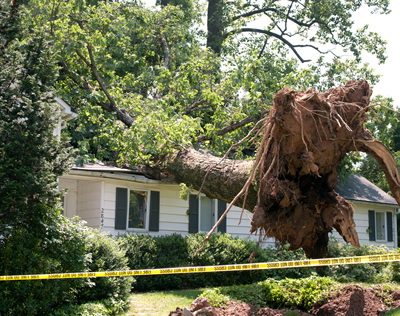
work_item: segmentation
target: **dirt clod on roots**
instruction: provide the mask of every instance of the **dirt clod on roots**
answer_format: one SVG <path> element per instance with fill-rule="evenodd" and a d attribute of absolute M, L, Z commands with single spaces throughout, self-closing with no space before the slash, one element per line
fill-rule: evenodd
<path fill-rule="evenodd" d="M 355 151 L 363 151 L 373 156 L 380 164 L 388 179 L 392 191 L 398 203 L 400 202 L 400 177 L 393 157 L 387 148 L 371 136 L 370 132 L 363 127 L 370 109 L 369 101 L 372 91 L 365 79 L 359 82 L 351 81 L 344 86 L 330 89 L 323 94 L 310 89 L 305 92 L 295 92 L 285 88 L 275 95 L 273 107 L 268 118 L 263 125 L 263 137 L 250 180 L 259 179 L 258 201 L 254 211 L 251 232 L 259 232 L 262 236 L 273 237 L 283 243 L 289 243 L 292 249 L 303 248 L 307 256 L 313 258 L 321 258 L 326 256 L 328 236 L 333 227 L 341 234 L 345 241 L 359 248 L 359 242 L 353 218 L 354 211 L 352 205 L 334 191 L 338 181 L 337 168 L 348 152 Z"/>

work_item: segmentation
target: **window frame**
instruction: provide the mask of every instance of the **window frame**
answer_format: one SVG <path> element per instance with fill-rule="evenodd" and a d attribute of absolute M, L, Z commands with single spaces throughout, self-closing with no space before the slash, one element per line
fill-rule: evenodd
<path fill-rule="evenodd" d="M 380 242 L 387 242 L 388 238 L 387 233 L 388 235 L 387 228 L 388 230 L 387 223 L 387 212 L 381 211 L 375 211 L 375 241 Z M 384 222 L 384 226 L 383 230 L 385 237 L 384 239 L 378 239 L 378 231 L 377 226 L 378 228 L 377 221 L 377 216 L 378 212 L 379 214 L 383 214 Z"/>
<path fill-rule="evenodd" d="M 126 222 L 126 231 L 135 232 L 149 232 L 150 208 L 150 197 L 151 193 L 149 192 L 152 190 L 142 188 L 134 187 L 126 187 L 128 191 L 127 198 Z M 130 228 L 129 225 L 129 215 L 130 195 L 130 191 L 139 191 L 146 192 L 146 208 L 145 227 L 143 228 Z"/>

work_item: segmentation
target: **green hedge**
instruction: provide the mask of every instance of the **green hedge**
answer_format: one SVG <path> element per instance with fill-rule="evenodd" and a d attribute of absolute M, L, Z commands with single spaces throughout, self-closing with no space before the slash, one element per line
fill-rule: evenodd
<path fill-rule="evenodd" d="M 88 262 L 85 247 L 85 232 L 87 228 L 80 222 L 72 222 L 60 216 L 57 221 L 47 227 L 46 233 L 39 233 L 21 228 L 13 230 L 0 241 L 0 275 L 38 274 L 75 272 L 86 271 Z M 86 279 L 56 279 L 50 280 L 16 281 L 0 282 L 0 315 L 44 315 L 49 313 L 54 307 L 63 305 L 76 303 L 76 291 L 86 283 Z"/>
<path fill-rule="evenodd" d="M 318 271 L 320 275 L 329 276 L 342 283 L 359 282 L 364 282 L 381 283 L 393 281 L 400 281 L 400 264 L 396 262 L 392 263 L 381 263 L 341 265 L 325 267 Z M 391 250 L 383 245 L 379 246 L 371 245 L 363 245 L 358 248 L 346 243 L 346 245 L 334 238 L 331 238 L 328 247 L 327 257 L 330 258 L 375 255 L 393 253 L 397 253 L 397 250 Z"/>
<path fill-rule="evenodd" d="M 152 237 L 148 235 L 123 235 L 118 238 L 119 243 L 126 253 L 130 270 L 143 269 L 194 266 L 203 266 L 248 263 L 251 253 L 255 250 L 256 244 L 253 240 L 234 238 L 227 234 L 218 233 L 212 235 L 205 249 L 196 256 L 195 252 L 202 246 L 205 236 L 202 232 L 184 237 L 178 234 Z M 287 278 L 298 279 L 308 277 L 315 273 L 321 276 L 328 276 L 340 282 L 378 282 L 400 281 L 400 263 L 377 263 L 373 264 L 343 265 L 325 267 L 318 270 L 314 268 L 303 268 L 268 270 L 227 272 L 184 274 L 157 276 L 139 276 L 134 290 L 143 291 L 218 286 L 251 283 L 269 278 L 280 280 Z M 359 256 L 390 253 L 389 248 L 382 246 L 364 245 L 357 249 L 350 245 L 345 245 L 333 238 L 329 242 L 327 258 Z M 259 248 L 254 262 L 266 262 L 300 260 L 306 259 L 304 252 L 300 249 L 295 251 L 289 251 L 289 245 L 275 247 Z"/>
<path fill-rule="evenodd" d="M 125 271 L 130 269 L 127 264 L 128 260 L 125 251 L 120 247 L 115 237 L 105 233 L 101 233 L 96 229 L 89 229 L 86 238 L 86 252 L 89 258 L 87 268 L 89 272 L 108 271 Z M 78 288 L 77 298 L 79 302 L 86 302 L 105 299 L 128 300 L 134 281 L 133 277 L 101 277 L 99 278 L 91 278 L 89 282 Z"/>
<path fill-rule="evenodd" d="M 116 239 L 98 231 L 87 227 L 81 220 L 69 220 L 62 216 L 54 217 L 54 222 L 46 226 L 45 233 L 32 235 L 32 231 L 19 228 L 4 234 L 0 242 L 0 275 L 39 274 L 118 270 L 128 270 L 127 259 L 124 251 L 120 248 Z M 132 288 L 133 277 L 106 277 L 102 278 L 85 278 L 0 282 L 0 315 L 49 315 L 55 310 L 63 311 L 67 315 L 78 315 L 73 312 L 67 314 L 67 310 L 86 310 L 97 309 L 96 304 L 87 302 L 102 300 L 107 303 L 105 308 L 100 306 L 98 310 L 105 309 L 115 314 L 121 309 L 122 304 L 125 308 L 129 303 L 129 295 Z M 77 304 L 85 304 L 81 307 L 73 306 Z"/>
<path fill-rule="evenodd" d="M 248 239 L 234 238 L 227 234 L 218 233 L 212 235 L 205 249 L 196 256 L 196 252 L 202 245 L 206 234 L 198 233 L 184 237 L 178 234 L 152 237 L 147 235 L 122 235 L 118 240 L 128 259 L 129 269 L 144 269 L 191 266 L 202 266 L 249 263 L 250 254 L 256 249 L 256 242 Z M 301 269 L 262 270 L 252 271 L 224 272 L 211 273 L 204 273 L 152 276 L 139 276 L 134 290 L 142 291 L 174 289 L 252 283 L 270 277 L 278 278 L 293 277 L 303 277 L 308 276 L 316 269 L 310 268 Z M 297 260 L 306 259 L 303 250 L 289 251 L 284 247 L 279 249 L 273 248 L 263 248 L 259 247 L 254 262 L 258 262 L 290 260 Z"/>

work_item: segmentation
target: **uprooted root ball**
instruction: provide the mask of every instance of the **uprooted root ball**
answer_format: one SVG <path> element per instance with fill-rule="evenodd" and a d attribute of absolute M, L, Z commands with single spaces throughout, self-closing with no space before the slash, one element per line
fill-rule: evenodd
<path fill-rule="evenodd" d="M 375 140 L 363 126 L 368 117 L 366 113 L 370 109 L 369 100 L 372 92 L 365 80 L 359 82 L 351 81 L 344 86 L 330 89 L 323 94 L 310 89 L 305 92 L 295 92 L 285 88 L 278 92 L 274 99 L 274 103 L 268 119 L 263 126 L 264 134 L 255 163 L 253 177 L 257 174 L 259 186 L 257 205 L 254 209 L 251 232 L 257 231 L 262 235 L 275 238 L 283 243 L 289 242 L 292 249 L 303 248 L 308 257 L 326 257 L 328 234 L 334 227 L 346 241 L 359 248 L 359 242 L 353 218 L 354 211 L 351 204 L 334 191 L 338 181 L 337 168 L 347 153 L 353 151 L 364 151 L 377 159 L 388 178 L 393 193 L 398 203 L 400 199 L 399 174 L 392 155 L 381 143 Z"/>

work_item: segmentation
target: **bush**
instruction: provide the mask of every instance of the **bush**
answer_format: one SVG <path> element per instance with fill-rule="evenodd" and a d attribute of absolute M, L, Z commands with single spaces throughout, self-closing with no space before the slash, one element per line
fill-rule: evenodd
<path fill-rule="evenodd" d="M 124 249 L 129 260 L 129 266 L 131 270 L 140 269 L 163 268 L 172 267 L 220 265 L 249 263 L 250 256 L 256 248 L 256 242 L 248 239 L 234 238 L 227 234 L 218 233 L 211 236 L 204 250 L 195 256 L 196 251 L 202 246 L 205 234 L 198 233 L 184 237 L 178 234 L 153 237 L 146 235 L 122 235 L 119 239 L 120 246 Z M 262 270 L 228 272 L 208 273 L 182 274 L 155 276 L 139 276 L 135 289 L 140 291 L 159 290 L 240 284 L 247 284 L 270 277 L 278 279 L 289 277 L 301 277 L 308 276 L 316 269 L 312 268 L 296 269 Z M 303 250 L 291 251 L 285 246 L 278 249 L 272 248 L 259 248 L 253 262 L 266 262 L 288 260 L 297 260 L 306 259 Z"/>
<path fill-rule="evenodd" d="M 56 309 L 52 311 L 51 316 L 73 316 L 77 315 L 84 316 L 100 316 L 117 315 L 125 311 L 126 307 L 126 301 L 122 300 L 108 299 L 103 300 L 94 302 L 90 302 L 79 305 L 67 305 Z"/>
<path fill-rule="evenodd" d="M 0 241 L 0 275 L 38 274 L 49 273 L 62 273 L 86 271 L 88 259 L 86 254 L 85 245 L 86 228 L 81 222 L 71 221 L 59 215 L 51 225 L 47 225 L 45 232 L 22 229 L 11 230 Z M 88 281 L 84 279 L 55 279 L 50 280 L 16 281 L 0 282 L 0 315 L 45 315 L 57 306 L 65 304 L 75 304 L 77 290 Z"/>
<path fill-rule="evenodd" d="M 221 307 L 231 300 L 250 302 L 255 305 L 262 307 L 281 308 L 283 307 L 291 309 L 297 308 L 305 310 L 310 310 L 315 302 L 317 303 L 324 299 L 324 294 L 332 288 L 335 283 L 331 278 L 325 277 L 319 277 L 314 275 L 307 278 L 299 279 L 291 279 L 287 278 L 283 280 L 268 279 L 264 281 L 248 285 L 231 286 L 204 291 L 201 296 L 209 299 L 212 306 Z"/>
<path fill-rule="evenodd" d="M 380 263 L 368 264 L 364 263 L 364 264 L 339 265 L 333 266 L 328 266 L 323 268 L 319 271 L 319 275 L 330 276 L 340 282 L 347 283 L 356 281 L 361 282 L 386 282 L 394 280 L 396 273 L 392 273 L 394 272 L 393 268 L 397 266 L 397 263 Z M 331 238 L 328 247 L 327 258 L 348 257 L 385 254 L 391 252 L 386 246 L 363 245 L 358 249 L 350 245 L 345 245 L 334 238 Z"/>
<path fill-rule="evenodd" d="M 279 281 L 273 279 L 269 279 L 260 283 L 261 286 L 266 294 L 266 300 L 269 306 L 276 308 L 280 306 L 284 306 L 291 309 L 296 308 L 310 310 L 314 304 L 319 302 L 323 293 L 329 290 L 335 283 L 332 278 L 315 276 L 309 276 L 311 277 L 300 279 L 286 279 Z"/>
<path fill-rule="evenodd" d="M 174 234 L 170 235 L 153 237 L 146 235 L 122 235 L 118 240 L 121 247 L 127 254 L 129 268 L 133 270 L 140 269 L 147 269 L 186 266 L 188 265 L 188 254 L 185 239 L 179 234 Z M 137 283 L 135 289 L 139 291 L 178 289 L 186 286 L 184 281 L 186 276 L 180 275 L 160 275 L 158 276 L 141 276 L 137 279 Z"/>
<path fill-rule="evenodd" d="M 38 274 L 118 270 L 128 270 L 127 258 L 115 239 L 99 232 L 98 230 L 89 228 L 83 222 L 76 219 L 70 220 L 62 216 L 57 216 L 52 225 L 48 225 L 44 236 L 37 235 L 32 239 L 32 231 L 19 229 L 4 236 L 0 241 L 0 275 Z M 90 279 L 86 278 L 0 282 L 0 315 L 43 315 L 48 314 L 55 309 L 64 312 L 60 315 L 77 315 L 72 311 L 91 310 L 95 311 L 105 309 L 112 314 L 116 314 L 129 303 L 128 299 L 133 281 L 133 277 L 105 277 Z M 94 307 L 97 303 L 84 304 L 95 300 L 102 300 L 104 307 Z M 72 305 L 84 303 L 82 307 Z M 70 310 L 71 314 L 65 314 Z"/>
<path fill-rule="evenodd" d="M 125 256 L 125 252 L 120 246 L 118 242 L 114 237 L 107 234 L 99 232 L 97 229 L 89 229 L 86 239 L 86 251 L 90 256 L 90 260 L 88 266 L 88 270 L 93 272 L 100 271 L 124 271 L 129 270 L 127 257 Z M 79 288 L 78 297 L 80 303 L 84 302 L 107 299 L 126 300 L 130 293 L 134 279 L 131 277 L 101 277 L 90 279 L 90 282 Z"/>

